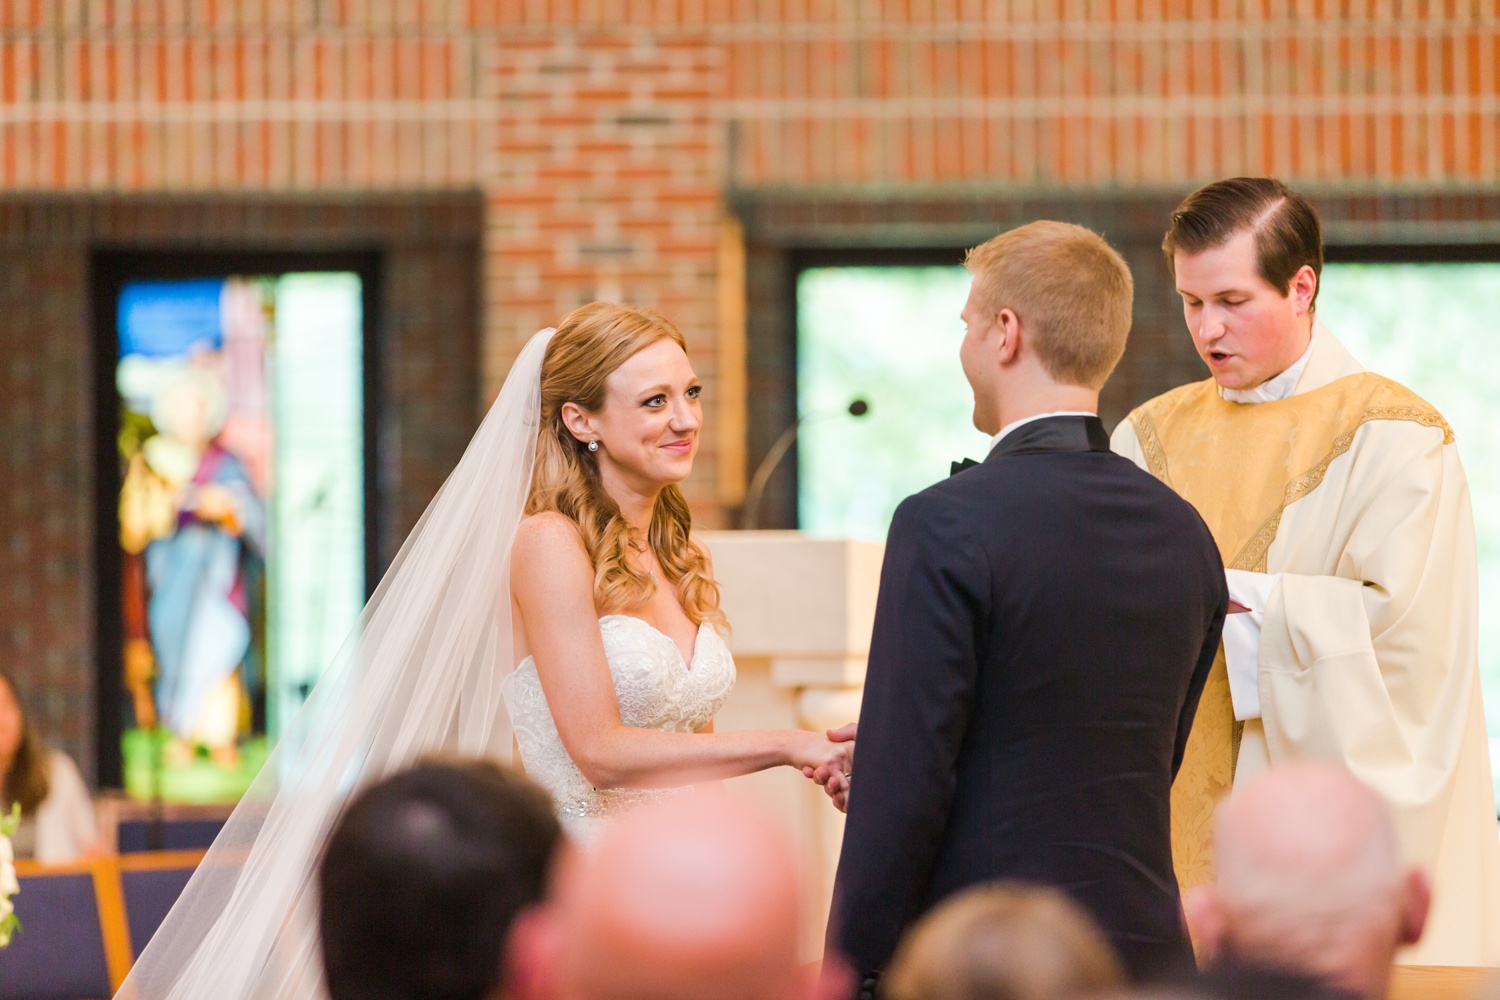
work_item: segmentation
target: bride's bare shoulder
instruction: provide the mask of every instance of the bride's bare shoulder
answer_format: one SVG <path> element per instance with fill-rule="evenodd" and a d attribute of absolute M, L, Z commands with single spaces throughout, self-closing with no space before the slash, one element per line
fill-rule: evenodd
<path fill-rule="evenodd" d="M 565 515 L 554 511 L 544 511 L 526 517 L 518 525 L 513 542 L 513 559 L 517 561 L 536 559 L 554 560 L 567 559 L 575 554 L 587 561 L 587 554 L 577 525 Z"/>

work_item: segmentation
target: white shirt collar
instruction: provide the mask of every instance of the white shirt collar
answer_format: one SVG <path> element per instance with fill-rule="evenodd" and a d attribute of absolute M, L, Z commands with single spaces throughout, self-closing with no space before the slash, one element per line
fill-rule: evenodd
<path fill-rule="evenodd" d="M 1229 402 L 1249 404 L 1280 400 L 1292 396 L 1311 357 L 1314 345 L 1317 339 L 1317 324 L 1314 324 L 1308 347 L 1302 356 L 1282 373 L 1250 389 L 1240 390 L 1220 388 L 1221 397 Z"/>
<path fill-rule="evenodd" d="M 1033 415 L 1013 422 L 1005 426 L 992 439 L 990 447 L 991 452 L 998 445 L 1003 438 L 1024 425 L 1034 421 L 1046 418 L 1060 416 L 1076 416 L 1093 417 L 1098 415 L 1094 412 L 1090 411 L 1058 411 L 1054 412 Z"/>

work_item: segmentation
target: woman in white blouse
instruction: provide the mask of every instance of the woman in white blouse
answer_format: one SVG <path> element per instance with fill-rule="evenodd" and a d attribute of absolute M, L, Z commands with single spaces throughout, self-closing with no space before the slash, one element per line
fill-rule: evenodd
<path fill-rule="evenodd" d="M 22 707 L 15 684 L 8 675 L 0 671 L 0 805 L 7 814 L 19 802 L 22 820 L 12 842 L 17 858 L 32 858 L 45 863 L 64 863 L 94 852 L 98 846 L 93 806 L 86 786 L 74 762 L 64 754 L 44 749 Z"/>

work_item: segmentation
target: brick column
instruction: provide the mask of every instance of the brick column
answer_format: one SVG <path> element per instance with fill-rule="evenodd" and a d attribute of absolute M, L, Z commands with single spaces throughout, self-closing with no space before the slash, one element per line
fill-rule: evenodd
<path fill-rule="evenodd" d="M 709 392 L 708 418 L 718 374 L 718 223 L 723 211 L 723 135 L 710 110 L 721 83 L 719 50 L 703 37 L 603 27 L 570 34 L 554 31 L 497 40 L 498 114 L 494 171 L 487 187 L 485 396 L 492 399 L 525 339 L 579 305 L 598 298 L 657 308 L 677 324 L 689 341 L 691 357 Z M 711 522 L 717 515 L 715 438 L 709 428 L 693 476 L 684 487 L 697 514 Z"/>

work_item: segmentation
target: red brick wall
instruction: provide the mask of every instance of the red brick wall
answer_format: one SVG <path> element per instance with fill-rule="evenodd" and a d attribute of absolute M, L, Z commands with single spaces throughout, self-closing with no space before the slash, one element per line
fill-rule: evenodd
<path fill-rule="evenodd" d="M 524 339 L 578 305 L 600 298 L 656 307 L 672 318 L 689 339 L 698 371 L 712 387 L 718 374 L 716 349 L 718 222 L 724 210 L 723 130 L 711 111 L 722 89 L 722 52 L 698 31 L 659 38 L 638 30 L 606 27 L 575 34 L 519 32 L 496 42 L 496 161 L 487 181 L 487 338 L 485 366 L 492 392 Z M 716 442 L 709 433 L 687 492 L 701 518 L 714 520 Z"/>

